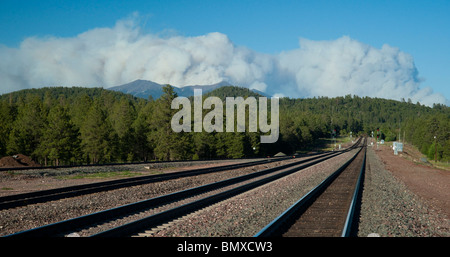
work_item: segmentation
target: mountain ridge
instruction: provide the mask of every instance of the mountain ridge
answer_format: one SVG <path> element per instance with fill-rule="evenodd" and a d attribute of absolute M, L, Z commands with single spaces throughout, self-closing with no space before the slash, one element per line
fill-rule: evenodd
<path fill-rule="evenodd" d="M 166 85 L 160 84 L 152 81 L 139 79 L 128 83 L 114 87 L 106 88 L 109 90 L 121 92 L 126 94 L 130 94 L 137 97 L 148 99 L 150 95 L 154 99 L 159 98 L 163 93 L 162 88 Z M 189 97 L 194 95 L 194 89 L 202 89 L 203 94 L 210 92 L 218 88 L 226 86 L 235 86 L 230 83 L 226 81 L 222 81 L 216 84 L 206 85 L 188 85 L 181 87 L 173 87 L 178 96 Z M 258 90 L 250 89 L 252 91 L 263 96 L 270 97 L 266 94 Z"/>

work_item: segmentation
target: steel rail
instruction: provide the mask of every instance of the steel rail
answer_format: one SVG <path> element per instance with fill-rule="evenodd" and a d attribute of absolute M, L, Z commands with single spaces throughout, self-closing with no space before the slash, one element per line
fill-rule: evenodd
<path fill-rule="evenodd" d="M 361 186 L 363 183 L 365 171 L 367 147 L 364 147 L 364 152 L 363 163 L 360 170 L 358 177 L 357 182 L 352 198 L 348 213 L 344 227 L 341 237 L 349 237 L 354 235 L 356 230 L 355 230 L 354 226 L 355 220 L 355 214 L 359 200 L 361 192 Z"/>
<path fill-rule="evenodd" d="M 280 170 L 284 169 L 310 161 L 324 157 L 329 158 L 328 156 L 340 155 L 343 152 L 331 152 L 316 156 L 306 159 L 272 168 L 216 182 L 184 190 L 179 191 L 169 194 L 137 202 L 102 211 L 62 221 L 43 226 L 9 235 L 6 237 L 26 237 L 49 236 L 55 236 L 71 232 L 77 229 L 109 219 L 115 218 L 159 206 L 175 201 L 181 200 L 190 197 L 209 191 L 230 185 L 261 176 Z"/>
<path fill-rule="evenodd" d="M 33 166 L 11 167 L 6 168 L 4 167 L 0 167 L 0 172 L 10 171 L 31 170 L 54 169 L 59 169 L 83 167 L 94 167 L 115 166 L 134 165 L 157 164 L 172 163 L 191 162 L 214 161 L 234 160 L 253 159 L 259 159 L 257 158 L 238 158 L 234 159 L 210 159 L 188 160 L 184 160 L 162 161 L 156 161 L 134 162 L 112 163 L 87 164 L 66 165 L 50 166 Z"/>
<path fill-rule="evenodd" d="M 267 174 L 318 159 L 321 159 L 315 162 L 302 166 L 300 169 L 333 157 L 354 148 L 358 144 L 355 144 L 350 148 L 337 152 L 329 152 L 303 160 L 253 173 L 225 180 L 173 193 L 126 205 L 107 210 L 94 213 L 78 217 L 39 227 L 9 235 L 6 237 L 26 237 L 49 236 L 60 236 L 76 230 L 99 222 L 103 222 L 108 219 L 112 220 L 124 215 L 128 215 L 134 213 L 147 209 L 152 208 L 200 194 L 209 191 Z"/>
<path fill-rule="evenodd" d="M 291 168 L 281 173 L 270 176 L 232 189 L 203 198 L 199 200 L 152 215 L 145 218 L 134 221 L 91 236 L 93 237 L 117 237 L 130 236 L 140 232 L 146 228 L 146 230 L 151 227 L 155 227 L 171 221 L 178 218 L 201 209 L 237 195 L 271 182 L 313 165 L 334 157 L 344 152 L 344 151 L 331 154 L 321 159 L 315 160 L 302 165 Z M 345 152 L 350 150 L 354 148 L 345 149 Z M 307 161 L 311 161 L 309 158 Z"/>
<path fill-rule="evenodd" d="M 303 213 L 315 200 L 319 195 L 323 193 L 328 186 L 352 163 L 358 155 L 363 148 L 364 150 L 364 155 L 363 164 L 358 179 L 357 186 L 354 191 L 351 205 L 347 217 L 345 227 L 341 236 L 346 236 L 350 235 L 354 212 L 357 200 L 359 194 L 360 186 L 363 175 L 365 164 L 365 142 L 361 147 L 355 155 L 319 184 L 302 197 L 276 218 L 257 233 L 253 237 L 267 237 L 280 236 L 282 232 L 295 216 L 302 215 L 298 213 Z"/>
<path fill-rule="evenodd" d="M 37 191 L 0 197 L 0 210 L 22 206 L 36 203 L 40 203 L 49 201 L 78 196 L 86 194 L 94 193 L 127 187 L 151 183 L 173 179 L 209 173 L 235 169 L 252 166 L 284 160 L 293 157 L 282 157 L 278 158 L 274 158 L 242 163 L 226 165 L 215 167 L 195 169 L 173 173 L 160 174 L 113 180 L 66 187 Z"/>

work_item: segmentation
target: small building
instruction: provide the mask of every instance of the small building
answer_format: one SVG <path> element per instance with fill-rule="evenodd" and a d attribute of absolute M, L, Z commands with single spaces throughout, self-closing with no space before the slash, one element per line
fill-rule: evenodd
<path fill-rule="evenodd" d="M 398 155 L 398 152 L 402 152 L 403 150 L 403 143 L 397 142 L 393 142 L 393 145 L 394 155 Z"/>

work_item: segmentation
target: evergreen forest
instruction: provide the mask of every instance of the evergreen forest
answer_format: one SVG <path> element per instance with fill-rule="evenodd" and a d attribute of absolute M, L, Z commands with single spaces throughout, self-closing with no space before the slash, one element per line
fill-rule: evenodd
<path fill-rule="evenodd" d="M 436 149 L 438 160 L 448 162 L 450 158 L 450 107 L 438 104 L 431 108 L 408 100 L 399 101 L 348 95 L 334 98 L 324 97 L 301 99 L 281 98 L 279 103 L 279 116 L 280 132 L 278 142 L 271 144 L 260 144 L 260 132 L 229 132 L 174 133 L 170 125 L 172 117 L 178 110 L 170 108 L 172 100 L 177 96 L 172 87 L 167 85 L 162 96 L 156 100 L 139 98 L 131 95 L 99 88 L 57 87 L 23 90 L 6 94 L 0 96 L 0 157 L 20 153 L 29 156 L 42 165 L 60 165 L 135 162 L 159 160 L 187 160 L 267 156 L 282 152 L 290 155 L 298 151 L 314 149 L 320 138 L 329 138 L 335 133 L 342 136 L 370 135 L 373 130 L 382 139 L 389 141 L 401 140 L 413 144 L 424 154 L 433 160 Z M 203 95 L 203 97 L 216 96 L 223 99 L 227 96 L 235 97 L 260 96 L 245 88 L 225 86 Z M 211 110 L 203 110 L 204 116 Z"/>

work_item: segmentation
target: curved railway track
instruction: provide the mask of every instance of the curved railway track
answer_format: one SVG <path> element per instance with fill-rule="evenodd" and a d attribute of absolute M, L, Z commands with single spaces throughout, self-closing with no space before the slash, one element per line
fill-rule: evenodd
<path fill-rule="evenodd" d="M 154 213 L 143 218 L 95 234 L 90 236 L 97 237 L 112 237 L 133 236 L 151 229 L 198 210 L 275 180 L 336 156 L 353 149 L 358 145 L 359 141 L 351 148 L 337 152 L 332 152 L 316 155 L 309 158 L 284 165 L 221 181 L 185 190 L 110 209 L 51 224 L 24 231 L 9 235 L 7 237 L 29 237 L 52 236 L 62 236 L 102 224 L 122 219 L 123 217 L 130 216 L 176 202 L 180 203 L 178 206 Z M 191 198 L 194 200 L 186 202 L 187 198 Z"/>
<path fill-rule="evenodd" d="M 286 237 L 346 237 L 355 235 L 355 213 L 360 195 L 361 184 L 364 176 L 366 153 L 365 141 L 358 153 L 316 187 L 304 196 L 254 236 L 257 237 L 279 236 Z"/>

